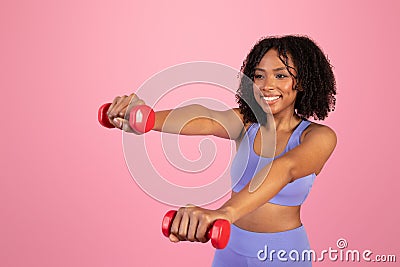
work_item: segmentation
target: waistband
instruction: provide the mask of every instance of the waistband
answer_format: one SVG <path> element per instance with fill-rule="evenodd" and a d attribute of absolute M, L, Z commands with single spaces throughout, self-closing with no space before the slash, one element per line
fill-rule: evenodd
<path fill-rule="evenodd" d="M 229 242 L 226 248 L 233 250 L 235 253 L 243 255 L 247 257 L 257 257 L 257 253 L 261 250 L 267 249 L 268 251 L 275 250 L 275 251 L 284 250 L 288 253 L 292 250 L 296 250 L 301 253 L 304 250 L 310 249 L 307 234 L 304 225 L 302 225 L 294 229 L 280 232 L 266 233 L 253 232 L 242 229 L 232 224 L 231 227 L 231 232 Z"/>

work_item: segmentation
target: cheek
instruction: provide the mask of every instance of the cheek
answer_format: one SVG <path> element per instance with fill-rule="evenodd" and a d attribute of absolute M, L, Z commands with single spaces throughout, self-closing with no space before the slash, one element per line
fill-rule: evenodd
<path fill-rule="evenodd" d="M 296 101 L 297 95 L 297 91 L 295 90 L 291 90 L 290 97 L 294 103 L 295 99 Z"/>
<path fill-rule="evenodd" d="M 283 88 L 285 93 L 289 95 L 297 92 L 294 88 L 294 83 L 290 82 L 286 82 L 288 83 L 282 84 L 282 87 L 280 88 Z"/>
<path fill-rule="evenodd" d="M 253 88 L 253 94 L 255 98 L 259 98 L 260 94 L 260 90 L 254 83 Z"/>

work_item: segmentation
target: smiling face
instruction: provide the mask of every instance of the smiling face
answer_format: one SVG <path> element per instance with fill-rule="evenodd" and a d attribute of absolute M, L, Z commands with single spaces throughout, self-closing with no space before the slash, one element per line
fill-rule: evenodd
<path fill-rule="evenodd" d="M 287 114 L 294 115 L 294 109 L 297 92 L 294 88 L 295 84 L 295 79 L 291 76 L 284 63 L 280 59 L 278 53 L 275 49 L 270 49 L 263 57 L 259 64 L 256 66 L 253 80 L 254 82 L 253 91 L 255 99 L 260 106 L 264 111 L 269 113 L 271 111 L 273 115 L 289 112 Z M 294 65 L 289 55 L 288 56 L 288 64 L 291 68 L 291 72 L 296 76 Z"/>

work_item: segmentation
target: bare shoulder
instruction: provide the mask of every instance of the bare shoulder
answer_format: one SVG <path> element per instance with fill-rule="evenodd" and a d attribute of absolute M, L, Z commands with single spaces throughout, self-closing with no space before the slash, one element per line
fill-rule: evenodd
<path fill-rule="evenodd" d="M 327 160 L 328 160 L 336 147 L 337 139 L 335 132 L 328 126 L 312 122 L 303 132 L 300 140 L 301 144 L 288 152 L 284 155 L 292 164 L 292 168 L 291 172 L 295 180 L 296 179 L 312 173 L 319 174 Z"/>
<path fill-rule="evenodd" d="M 337 138 L 336 134 L 334 130 L 328 126 L 321 124 L 313 122 L 311 122 L 311 124 L 304 131 L 301 137 L 301 142 L 305 141 L 322 142 L 328 147 L 332 149 L 336 146 L 337 142 Z"/>

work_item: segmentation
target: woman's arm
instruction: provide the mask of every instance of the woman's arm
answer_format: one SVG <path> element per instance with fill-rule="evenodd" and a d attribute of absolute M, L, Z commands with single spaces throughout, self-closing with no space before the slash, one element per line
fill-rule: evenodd
<path fill-rule="evenodd" d="M 335 133 L 328 127 L 315 125 L 315 128 L 309 131 L 304 137 L 302 143 L 279 158 L 273 161 L 271 167 L 267 166 L 258 172 L 252 180 L 256 180 L 261 181 L 259 187 L 253 192 L 249 191 L 251 182 L 247 186 L 225 203 L 222 207 L 215 211 L 207 210 L 197 207 L 186 207 L 179 210 L 172 225 L 171 230 L 172 236 L 170 236 L 171 241 L 187 240 L 194 241 L 205 241 L 204 236 L 210 223 L 218 219 L 226 219 L 233 223 L 245 215 L 253 211 L 267 202 L 279 192 L 284 186 L 298 178 L 314 173 L 318 174 L 334 150 L 337 141 Z"/>
<path fill-rule="evenodd" d="M 212 135 L 223 138 L 235 140 L 239 138 L 244 130 L 243 117 L 238 108 L 221 111 L 213 110 L 197 104 L 194 104 L 174 109 L 155 112 L 155 123 L 153 130 L 171 133 L 187 135 Z M 129 96 L 116 97 L 109 109 L 108 113 L 109 119 L 117 128 L 132 131 L 124 117 L 131 102 L 132 106 L 145 104 L 145 102 L 136 95 L 132 94 Z"/>
<path fill-rule="evenodd" d="M 243 126 L 242 117 L 238 109 L 232 109 L 221 111 L 213 110 L 198 104 L 194 104 L 170 110 L 158 111 L 156 113 L 156 121 L 153 130 L 184 135 L 212 135 L 223 138 L 235 140 L 235 139 L 239 138 L 244 128 Z"/>
<path fill-rule="evenodd" d="M 257 173 L 250 183 L 242 190 L 225 203 L 220 209 L 226 211 L 233 222 L 245 215 L 253 211 L 267 202 L 277 194 L 283 187 L 297 179 L 303 177 L 312 173 L 319 174 L 323 167 L 335 148 L 337 141 L 336 134 L 329 127 L 325 126 L 316 125 L 314 129 L 309 131 L 304 137 L 302 143 L 279 158 L 274 160 L 270 169 L 269 166 L 264 167 L 261 171 Z M 254 182 L 259 185 L 251 188 Z"/>

